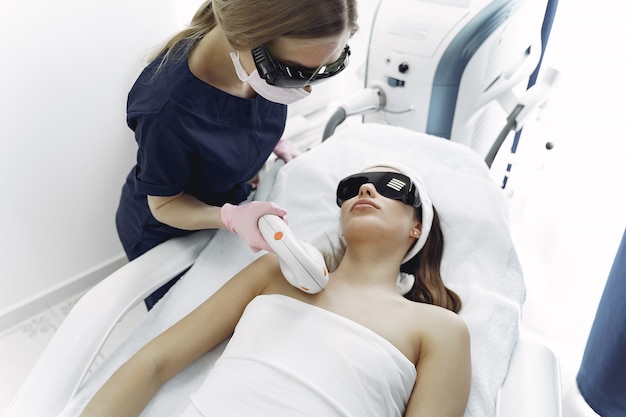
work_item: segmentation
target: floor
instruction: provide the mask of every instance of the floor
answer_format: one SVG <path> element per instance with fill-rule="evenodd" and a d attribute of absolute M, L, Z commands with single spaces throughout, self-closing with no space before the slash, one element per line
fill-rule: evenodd
<path fill-rule="evenodd" d="M 589 417 L 595 415 L 575 392 L 574 380 L 603 288 L 626 223 L 626 197 L 624 193 L 626 146 L 622 133 L 624 112 L 623 99 L 626 94 L 626 56 L 619 42 L 626 33 L 618 13 L 607 13 L 606 9 L 625 8 L 617 0 L 602 0 L 592 9 L 583 1 L 561 2 L 544 64 L 557 68 L 563 75 L 547 106 L 524 130 L 523 140 L 513 165 L 510 182 L 505 191 L 509 197 L 513 236 L 524 268 L 528 295 L 523 318 L 524 330 L 541 339 L 552 348 L 560 360 L 564 401 L 564 417 Z M 0 329 L 0 413 L 4 411 L 36 359 L 80 295 L 76 294 L 61 303 L 53 305 L 10 329 Z M 139 306 L 122 321 L 103 350 L 102 358 L 146 315 L 143 306 Z M 544 146 L 548 141 L 555 145 L 549 152 Z M 587 22 L 599 22 L 590 28 Z M 585 23 L 586 31 L 578 30 Z"/>
<path fill-rule="evenodd" d="M 0 391 L 0 416 L 4 413 L 33 365 L 75 303 L 79 300 L 83 293 L 76 294 L 57 304 L 51 305 L 41 312 L 6 330 L 0 330 Z M 111 336 L 94 362 L 93 367 L 97 367 L 119 344 L 145 316 L 146 308 L 142 303 L 130 311 L 122 321 L 118 323 Z"/>

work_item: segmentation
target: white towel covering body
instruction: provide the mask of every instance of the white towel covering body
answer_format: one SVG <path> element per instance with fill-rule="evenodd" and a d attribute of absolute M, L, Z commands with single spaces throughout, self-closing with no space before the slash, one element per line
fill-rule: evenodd
<path fill-rule="evenodd" d="M 182 414 L 210 416 L 326 416 L 366 417 L 371 416 L 402 416 L 414 385 L 416 374 L 415 366 L 394 346 L 384 338 L 367 328 L 342 316 L 286 296 L 273 294 L 258 296 L 248 305 L 226 349 L 199 389 L 191 395 L 191 409 Z"/>

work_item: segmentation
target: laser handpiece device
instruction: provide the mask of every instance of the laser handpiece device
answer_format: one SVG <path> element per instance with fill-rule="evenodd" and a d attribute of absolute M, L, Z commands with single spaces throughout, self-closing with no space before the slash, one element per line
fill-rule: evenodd
<path fill-rule="evenodd" d="M 268 214 L 261 217 L 258 222 L 259 230 L 268 244 L 278 256 L 282 273 L 290 284 L 306 293 L 315 294 L 324 289 L 329 279 L 327 267 L 323 257 L 319 250 L 307 242 L 297 239 L 291 230 L 281 218 L 275 215 Z"/>

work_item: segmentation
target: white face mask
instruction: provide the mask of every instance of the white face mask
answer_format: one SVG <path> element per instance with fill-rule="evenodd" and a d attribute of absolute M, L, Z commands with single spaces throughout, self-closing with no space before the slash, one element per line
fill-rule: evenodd
<path fill-rule="evenodd" d="M 302 88 L 287 88 L 270 85 L 263 79 L 259 75 L 256 69 L 250 74 L 248 76 L 239 59 L 239 52 L 231 52 L 230 56 L 233 62 L 238 78 L 243 82 L 247 82 L 254 91 L 261 96 L 270 101 L 281 104 L 288 105 L 307 97 L 311 93 Z"/>

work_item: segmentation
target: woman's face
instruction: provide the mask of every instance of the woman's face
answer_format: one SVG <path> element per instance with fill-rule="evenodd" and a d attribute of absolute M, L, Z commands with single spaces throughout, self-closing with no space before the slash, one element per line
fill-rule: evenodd
<path fill-rule="evenodd" d="M 410 237 L 414 228 L 421 229 L 419 221 L 416 216 L 414 207 L 393 199 L 382 196 L 372 183 L 366 183 L 360 186 L 358 194 L 354 197 L 344 201 L 341 207 L 341 218 L 345 237 L 356 236 L 366 233 L 371 236 L 374 234 L 382 239 L 387 239 L 399 237 Z M 384 171 L 397 172 L 399 171 L 384 167 L 367 170 L 371 171 Z"/>

